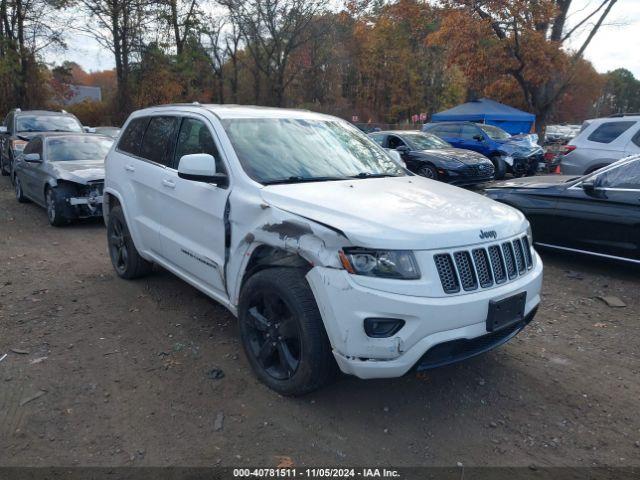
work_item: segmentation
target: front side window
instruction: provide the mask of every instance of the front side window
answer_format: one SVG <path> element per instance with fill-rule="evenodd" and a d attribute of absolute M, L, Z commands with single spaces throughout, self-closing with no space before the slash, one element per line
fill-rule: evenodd
<path fill-rule="evenodd" d="M 216 162 L 216 171 L 222 174 L 225 170 L 212 135 L 209 129 L 204 122 L 191 118 L 184 118 L 179 132 L 174 159 L 174 168 L 178 167 L 180 159 L 185 155 L 203 153 L 208 154 L 213 156 Z"/>
<path fill-rule="evenodd" d="M 404 134 L 404 138 L 409 142 L 414 149 L 418 150 L 441 149 L 445 148 L 449 148 L 452 146 L 447 142 L 434 135 L 426 133 L 407 133 L 409 134 Z"/>
<path fill-rule="evenodd" d="M 619 165 L 614 166 L 599 174 L 596 174 L 596 184 L 598 188 L 608 189 L 606 188 L 629 189 L 640 190 L 640 159 L 636 159 L 631 161 L 624 161 Z"/>
<path fill-rule="evenodd" d="M 16 133 L 27 132 L 46 132 L 50 131 L 57 132 L 83 132 L 82 126 L 76 118 L 68 115 L 19 115 L 16 120 Z"/>
<path fill-rule="evenodd" d="M 225 130 L 246 173 L 255 180 L 263 184 L 287 182 L 333 180 L 373 176 L 404 176 L 404 172 L 384 151 L 362 133 L 345 122 L 332 120 L 264 118 L 223 119 Z"/>
<path fill-rule="evenodd" d="M 25 147 L 23 151 L 23 154 L 38 153 L 42 156 L 42 138 L 38 137 L 30 141 Z"/>
<path fill-rule="evenodd" d="M 632 141 L 636 146 L 640 147 L 640 129 L 634 136 L 632 139 Z"/>
<path fill-rule="evenodd" d="M 478 124 L 478 127 L 484 131 L 492 140 L 505 140 L 510 138 L 511 136 L 509 133 L 498 127 L 492 125 L 482 124 Z"/>
<path fill-rule="evenodd" d="M 52 162 L 63 161 L 104 160 L 113 142 L 111 139 L 95 136 L 79 136 L 73 137 L 49 138 L 47 142 L 47 160 Z"/>
<path fill-rule="evenodd" d="M 170 144 L 172 144 L 179 119 L 179 117 L 171 116 L 157 116 L 151 118 L 143 138 L 139 156 L 154 162 L 167 166 L 169 165 L 168 149 Z"/>
<path fill-rule="evenodd" d="M 618 121 L 616 122 L 610 122 L 604 123 L 599 126 L 591 133 L 587 139 L 590 141 L 601 143 L 610 143 L 636 123 L 633 121 Z"/>
<path fill-rule="evenodd" d="M 467 140 L 478 140 L 473 137 L 483 137 L 479 129 L 472 125 L 462 125 L 460 133 L 460 138 Z"/>
<path fill-rule="evenodd" d="M 149 119 L 148 117 L 143 117 L 139 118 L 136 118 L 130 121 L 127 127 L 121 136 L 117 147 L 124 152 L 134 155 L 139 155 L 142 142 L 142 138 L 146 129 Z"/>
<path fill-rule="evenodd" d="M 406 146 L 405 142 L 400 138 L 394 135 L 390 135 L 388 138 L 388 148 L 393 149 L 395 149 L 402 146 Z"/>

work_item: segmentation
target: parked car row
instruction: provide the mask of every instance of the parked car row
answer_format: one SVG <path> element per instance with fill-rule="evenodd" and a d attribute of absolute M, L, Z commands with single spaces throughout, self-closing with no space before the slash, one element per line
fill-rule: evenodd
<path fill-rule="evenodd" d="M 95 129 L 83 126 L 75 116 L 65 111 L 58 112 L 38 110 L 24 111 L 14 108 L 5 118 L 0 130 L 0 169 L 3 175 L 10 175 L 18 202 L 32 201 L 46 209 L 49 222 L 55 226 L 62 226 L 80 218 L 97 217 L 102 216 L 102 192 L 104 181 L 104 161 L 113 141 L 115 127 L 102 127 Z"/>
<path fill-rule="evenodd" d="M 506 172 L 516 176 L 534 175 L 545 158 L 543 149 L 537 144 L 537 135 L 511 135 L 498 127 L 492 125 L 461 121 L 455 122 L 447 122 L 427 123 L 422 127 L 423 132 L 431 133 L 450 143 L 453 147 L 475 151 L 489 158 L 494 166 L 496 179 L 503 179 Z"/>

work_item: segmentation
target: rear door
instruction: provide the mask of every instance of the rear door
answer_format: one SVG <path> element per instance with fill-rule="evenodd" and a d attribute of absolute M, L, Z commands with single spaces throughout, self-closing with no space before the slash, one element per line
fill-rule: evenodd
<path fill-rule="evenodd" d="M 159 199 L 159 205 L 164 214 L 162 227 L 159 231 L 161 240 L 163 256 L 175 267 L 184 274 L 202 283 L 224 298 L 226 294 L 224 284 L 225 244 L 225 211 L 230 188 L 180 178 L 177 171 L 180 159 L 184 155 L 200 153 L 211 154 L 216 160 L 216 170 L 220 173 L 229 173 L 220 154 L 219 142 L 212 126 L 206 117 L 194 113 L 184 115 L 180 124 L 176 142 L 171 151 L 172 163 L 163 172 L 162 181 L 162 193 Z"/>
<path fill-rule="evenodd" d="M 460 146 L 461 144 L 460 133 L 461 125 L 454 123 L 442 123 L 444 124 L 439 124 L 432 128 L 428 130 L 428 132 L 434 134 L 449 143 L 453 146 L 457 148 L 465 148 Z"/>
<path fill-rule="evenodd" d="M 161 255 L 160 241 L 158 233 L 160 213 L 157 203 L 157 194 L 161 182 L 163 165 L 161 159 L 152 160 L 144 158 L 141 153 L 142 141 L 150 121 L 150 117 L 138 117 L 132 119 L 127 125 L 120 139 L 114 154 L 109 156 L 106 166 L 109 187 L 114 189 L 124 197 L 124 206 L 127 218 L 136 246 L 139 250 L 152 253 L 156 255 Z"/>
<path fill-rule="evenodd" d="M 640 260 L 640 159 L 617 165 L 591 177 L 595 183 L 595 190 L 584 189 L 581 182 L 566 190 L 566 194 L 558 198 L 556 209 L 558 226 L 555 243 L 561 246 L 607 255 Z"/>
<path fill-rule="evenodd" d="M 634 128 L 638 131 L 634 135 L 631 140 L 627 145 L 625 153 L 632 155 L 640 153 L 640 122 L 637 122 Z"/>

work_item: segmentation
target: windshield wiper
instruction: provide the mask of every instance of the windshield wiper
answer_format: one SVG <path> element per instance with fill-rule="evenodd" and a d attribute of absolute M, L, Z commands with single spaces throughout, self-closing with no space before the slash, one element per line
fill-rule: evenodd
<path fill-rule="evenodd" d="M 345 180 L 349 177 L 335 177 L 331 176 L 317 177 L 313 177 L 291 176 L 292 177 L 270 180 L 260 182 L 264 185 L 286 184 L 295 183 L 319 182 L 326 181 L 332 181 Z"/>
<path fill-rule="evenodd" d="M 371 178 L 394 177 L 397 177 L 401 175 L 397 175 L 388 173 L 379 173 L 365 172 L 361 172 L 357 174 L 350 177 L 352 178 L 356 178 L 360 179 Z"/>

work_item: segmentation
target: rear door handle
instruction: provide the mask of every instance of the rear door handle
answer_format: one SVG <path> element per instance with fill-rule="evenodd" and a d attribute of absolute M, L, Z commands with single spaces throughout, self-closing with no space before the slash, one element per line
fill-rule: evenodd
<path fill-rule="evenodd" d="M 135 172 L 135 167 L 131 165 L 127 165 L 124 167 L 126 171 L 133 172 Z"/>
<path fill-rule="evenodd" d="M 171 181 L 172 180 L 168 180 L 164 179 L 166 180 L 162 180 L 162 185 L 168 188 L 175 188 L 175 182 Z"/>

